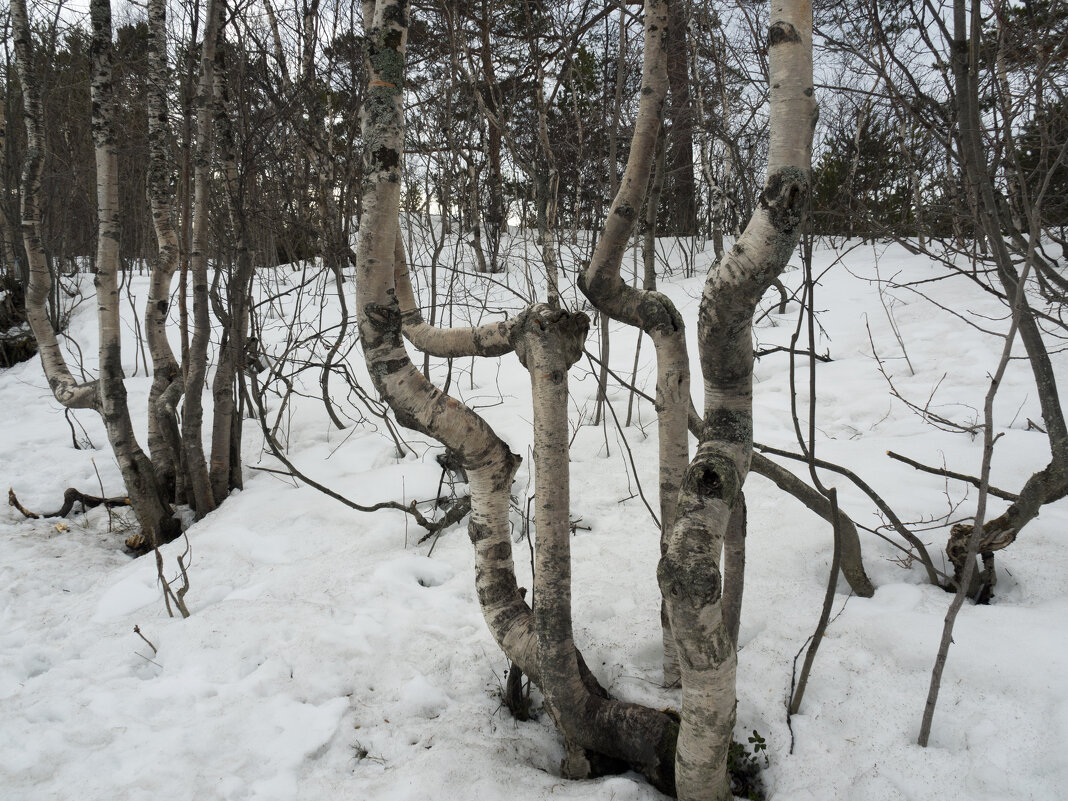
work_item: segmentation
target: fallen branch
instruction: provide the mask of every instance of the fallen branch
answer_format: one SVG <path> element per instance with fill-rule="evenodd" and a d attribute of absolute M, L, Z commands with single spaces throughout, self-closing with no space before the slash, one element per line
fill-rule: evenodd
<path fill-rule="evenodd" d="M 67 517 L 73 509 L 75 503 L 81 503 L 84 511 L 102 505 L 109 509 L 118 507 L 129 506 L 131 501 L 126 497 L 116 497 L 112 498 L 88 495 L 74 488 L 68 488 L 64 493 L 64 501 L 60 509 L 54 512 L 35 513 L 29 510 L 19 502 L 13 488 L 9 488 L 9 505 L 15 508 L 26 517 L 32 519 L 59 517 Z"/>

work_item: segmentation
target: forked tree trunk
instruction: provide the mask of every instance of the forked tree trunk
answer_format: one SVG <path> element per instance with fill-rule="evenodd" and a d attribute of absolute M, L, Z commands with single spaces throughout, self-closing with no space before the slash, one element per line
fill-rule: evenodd
<path fill-rule="evenodd" d="M 680 491 L 678 516 L 658 572 L 680 658 L 683 701 L 676 770 L 679 798 L 688 801 L 724 801 L 732 797 L 725 765 L 735 719 L 736 650 L 722 610 L 721 552 L 727 526 L 739 502 L 752 455 L 752 319 L 757 302 L 785 267 L 798 242 L 810 192 L 811 141 L 817 114 L 812 88 L 811 5 L 803 0 L 773 2 L 768 42 L 771 90 L 769 163 L 766 182 L 756 210 L 737 244 L 709 272 L 700 307 L 698 337 L 705 386 L 704 433 Z"/>
<path fill-rule="evenodd" d="M 528 370 L 532 383 L 534 414 L 534 448 L 536 495 L 536 547 L 534 587 L 534 625 L 536 629 L 538 685 L 543 691 L 549 713 L 569 744 L 563 773 L 572 778 L 583 778 L 599 770 L 588 751 L 640 767 L 653 784 L 663 790 L 671 790 L 676 732 L 672 721 L 645 707 L 610 699 L 597 687 L 590 686 L 573 639 L 571 608 L 570 516 L 569 487 L 568 369 L 580 358 L 590 320 L 583 314 L 573 315 L 539 303 L 519 316 L 512 334 L 517 356 Z"/>
<path fill-rule="evenodd" d="M 112 36 L 110 0 L 92 0 L 90 8 L 93 33 L 91 48 L 91 95 L 93 103 L 93 133 L 97 178 L 98 237 L 95 280 L 98 307 L 100 376 L 98 387 L 101 413 L 133 507 L 148 545 L 156 545 L 174 538 L 180 529 L 158 482 L 151 462 L 138 445 L 129 414 L 121 360 L 119 297 L 117 282 L 120 265 L 119 241 L 120 233 L 118 186 L 118 159 L 114 122 L 114 105 L 112 81 Z"/>
<path fill-rule="evenodd" d="M 491 324 L 467 333 L 457 329 L 440 335 L 420 320 L 408 282 L 399 233 L 400 164 L 403 145 L 403 79 L 408 10 L 405 0 L 384 0 L 363 4 L 370 78 L 364 121 L 364 139 L 367 144 L 363 207 L 357 250 L 357 317 L 365 358 L 375 387 L 403 425 L 433 436 L 456 453 L 468 473 L 472 495 L 470 534 L 476 554 L 476 587 L 487 625 L 507 656 L 551 697 L 581 698 L 582 707 L 553 710 L 570 744 L 606 754 L 644 771 L 660 788 L 671 791 L 675 724 L 669 715 L 642 707 L 611 702 L 587 670 L 579 655 L 550 633 L 550 654 L 544 656 L 534 617 L 515 581 L 508 521 L 509 488 L 520 460 L 476 413 L 433 387 L 411 362 L 402 341 L 402 330 L 438 355 L 470 355 L 511 350 L 529 325 L 538 325 L 538 316 L 530 313 L 510 325 Z M 559 583 L 550 570 L 540 580 Z M 577 674 L 584 689 L 577 689 L 572 682 Z"/>

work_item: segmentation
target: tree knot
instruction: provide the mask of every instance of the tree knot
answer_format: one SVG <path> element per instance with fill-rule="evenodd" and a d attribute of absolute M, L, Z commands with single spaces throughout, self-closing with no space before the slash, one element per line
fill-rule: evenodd
<path fill-rule="evenodd" d="M 777 45 L 787 43 L 792 43 L 799 44 L 802 40 L 800 35 L 795 26 L 788 22 L 779 20 L 772 24 L 769 29 L 768 40 L 768 45 L 769 49 Z"/>
<path fill-rule="evenodd" d="M 589 317 L 583 313 L 573 313 L 544 304 L 536 304 L 529 307 L 517 316 L 509 334 L 509 340 L 524 367 L 531 369 L 536 362 L 539 369 L 560 379 L 580 357 L 590 325 Z"/>
<path fill-rule="evenodd" d="M 791 233 L 801 222 L 808 205 L 810 179 L 806 172 L 795 166 L 786 166 L 768 175 L 762 192 L 759 199 L 760 206 L 765 209 L 775 230 L 781 233 Z"/>

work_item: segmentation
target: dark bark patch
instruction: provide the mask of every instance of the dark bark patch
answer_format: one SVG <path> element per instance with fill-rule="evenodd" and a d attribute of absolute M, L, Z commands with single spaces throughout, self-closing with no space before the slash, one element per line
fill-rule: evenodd
<path fill-rule="evenodd" d="M 364 308 L 364 319 L 360 329 L 370 328 L 370 331 L 360 330 L 366 339 L 365 345 L 369 350 L 380 346 L 384 343 L 399 344 L 402 324 L 402 317 L 396 300 L 391 297 L 391 302 L 387 304 L 367 303 Z"/>
<path fill-rule="evenodd" d="M 679 729 L 679 716 L 672 710 L 662 710 L 669 719 L 668 723 L 664 726 L 655 750 L 656 761 L 654 765 L 647 766 L 643 772 L 656 789 L 670 797 L 676 797 L 675 768 L 677 744 Z"/>
<path fill-rule="evenodd" d="M 722 593 L 722 583 L 717 565 L 705 558 L 696 558 L 692 555 L 685 562 L 669 555 L 665 555 L 659 562 L 657 570 L 658 583 L 663 593 L 676 601 L 682 601 L 695 608 L 702 608 L 718 601 Z"/>
<path fill-rule="evenodd" d="M 372 170 L 390 170 L 397 167 L 400 160 L 398 151 L 393 148 L 383 146 L 374 150 L 372 156 L 373 159 Z"/>
<path fill-rule="evenodd" d="M 381 378 L 391 375 L 404 369 L 411 363 L 406 357 L 402 359 L 392 359 L 375 361 L 372 371 L 376 377 Z"/>
<path fill-rule="evenodd" d="M 505 568 L 476 568 L 476 586 L 480 603 L 483 607 L 494 606 L 510 602 L 522 602 L 513 573 Z"/>
<path fill-rule="evenodd" d="M 780 44 L 789 43 L 799 44 L 802 40 L 800 35 L 796 28 L 790 23 L 783 21 L 778 21 L 770 26 L 768 38 L 768 47 L 770 48 Z"/>
<path fill-rule="evenodd" d="M 395 2 L 388 5 L 383 9 L 382 15 L 383 21 L 387 24 L 395 25 L 406 28 L 408 25 L 408 3 L 402 0 L 401 2 Z"/>
<path fill-rule="evenodd" d="M 489 538 L 493 535 L 493 529 L 487 525 L 473 521 L 470 521 L 468 528 L 468 535 L 473 545 L 477 546 L 479 542 Z"/>
<path fill-rule="evenodd" d="M 636 218 L 636 211 L 632 205 L 625 201 L 621 201 L 616 207 L 614 211 L 615 214 L 630 222 Z"/>
<path fill-rule="evenodd" d="M 761 207 L 766 210 L 773 226 L 780 233 L 791 234 L 801 222 L 808 204 L 809 180 L 804 171 L 795 167 L 784 167 L 768 176 L 759 200 Z M 789 247 L 792 252 L 797 242 L 791 242 Z"/>
<path fill-rule="evenodd" d="M 503 561 L 511 557 L 512 551 L 511 546 L 509 542 L 501 542 L 485 550 L 483 554 L 483 558 L 488 560 Z"/>
<path fill-rule="evenodd" d="M 707 417 L 705 423 L 705 438 L 733 443 L 744 443 L 751 442 L 753 437 L 752 418 L 751 414 L 745 411 L 720 408 L 712 411 Z"/>

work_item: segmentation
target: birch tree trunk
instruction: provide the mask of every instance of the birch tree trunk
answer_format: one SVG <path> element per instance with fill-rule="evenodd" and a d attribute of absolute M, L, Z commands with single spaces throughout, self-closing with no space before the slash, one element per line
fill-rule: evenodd
<path fill-rule="evenodd" d="M 149 395 L 148 418 L 148 443 L 152 461 L 164 493 L 171 499 L 180 498 L 179 485 L 185 486 L 181 468 L 182 454 L 174 403 L 183 390 L 181 371 L 166 334 L 172 278 L 178 267 L 180 247 L 175 223 L 173 169 L 168 143 L 170 136 L 167 94 L 168 81 L 166 30 L 166 0 L 149 0 L 148 11 L 149 19 L 148 52 L 150 81 L 147 88 L 149 145 L 148 195 L 159 252 L 151 273 L 149 293 L 145 314 L 146 336 L 153 365 L 153 380 Z"/>
<path fill-rule="evenodd" d="M 573 638 L 571 603 L 568 393 L 567 371 L 581 355 L 590 320 L 584 314 L 573 315 L 541 303 L 520 315 L 512 332 L 517 356 L 529 372 L 532 384 L 534 412 L 534 451 L 536 486 L 536 542 L 534 623 L 537 640 L 537 675 L 549 712 L 568 744 L 568 756 L 563 766 L 565 777 L 582 778 L 598 772 L 597 758 L 601 755 L 637 766 L 658 789 L 671 791 L 675 734 L 674 722 L 651 709 L 611 699 L 598 687 L 590 685 Z"/>
<path fill-rule="evenodd" d="M 810 194 L 811 142 L 817 114 L 812 85 L 811 6 L 806 0 L 773 1 L 768 42 L 771 89 L 769 162 L 766 181 L 755 212 L 737 244 L 708 273 L 699 314 L 699 350 L 705 387 L 704 432 L 680 490 L 678 515 L 657 573 L 679 653 L 683 698 L 676 768 L 679 798 L 688 801 L 724 801 L 732 797 L 725 764 L 735 719 L 736 650 L 722 610 L 721 555 L 725 533 L 740 496 L 752 455 L 752 318 L 758 300 L 783 270 L 798 241 Z"/>
<path fill-rule="evenodd" d="M 90 47 L 92 122 L 97 178 L 97 204 L 98 228 L 95 284 L 97 293 L 98 321 L 100 335 L 98 392 L 101 414 L 130 499 L 147 544 L 155 546 L 174 538 L 180 530 L 156 477 L 152 463 L 137 443 L 129 413 L 121 359 L 119 296 L 117 281 L 120 264 L 120 231 L 118 185 L 118 161 L 114 123 L 114 105 L 112 79 L 112 34 L 110 0 L 91 0 L 90 9 L 92 36 Z"/>
<path fill-rule="evenodd" d="M 628 287 L 620 275 L 621 259 L 639 214 L 655 157 L 660 121 L 668 86 L 664 40 L 668 22 L 668 9 L 665 0 L 647 0 L 645 7 L 644 53 L 641 97 L 629 155 L 623 177 L 588 269 L 580 278 L 579 287 L 602 313 L 642 329 L 652 339 L 657 356 L 656 404 L 658 415 L 659 453 L 659 496 L 662 552 L 674 522 L 678 490 L 688 461 L 689 368 L 683 319 L 670 300 L 662 293 Z M 679 675 L 669 621 L 664 615 L 664 685 L 677 686 Z"/>
<path fill-rule="evenodd" d="M 25 0 L 12 0 L 11 7 L 16 63 L 23 92 L 24 119 L 27 141 L 22 183 L 21 232 L 29 268 L 29 279 L 26 297 L 27 318 L 38 344 L 38 350 L 47 380 L 56 399 L 67 408 L 99 408 L 96 382 L 80 383 L 74 379 L 66 362 L 48 316 L 47 303 L 52 281 L 41 238 L 41 211 L 38 204 L 44 161 L 44 138 L 40 87 L 33 59 L 32 42 Z"/>
<path fill-rule="evenodd" d="M 400 166 L 403 143 L 403 82 L 408 13 L 407 0 L 381 0 L 363 4 L 369 67 L 368 95 L 364 113 L 365 169 L 363 209 L 356 255 L 358 324 L 368 368 L 380 396 L 391 406 L 400 424 L 431 435 L 455 452 L 469 477 L 472 499 L 470 534 L 476 557 L 476 588 L 488 627 L 508 657 L 550 696 L 554 716 L 575 753 L 586 748 L 638 767 L 665 792 L 673 788 L 675 721 L 667 714 L 642 707 L 609 701 L 574 649 L 561 616 L 571 617 L 558 606 L 541 619 L 541 632 L 515 581 L 508 521 L 509 488 L 520 460 L 480 417 L 433 386 L 413 365 L 401 340 L 402 332 L 442 356 L 508 352 L 522 341 L 525 355 L 531 346 L 530 338 L 560 319 L 582 321 L 543 306 L 512 323 L 486 325 L 467 334 L 458 330 L 440 335 L 420 320 L 407 277 L 399 231 Z M 557 589 L 569 583 L 569 570 L 556 538 L 546 537 L 558 546 L 544 557 L 552 564 L 538 579 Z M 565 422 L 561 429 L 566 442 L 566 355 L 557 354 L 556 397 L 552 406 L 559 413 L 560 386 L 563 382 Z M 561 509 L 567 538 L 567 512 L 565 504 L 546 525 L 546 532 L 558 532 Z M 576 358 L 582 338 L 571 336 L 568 353 Z"/>
<path fill-rule="evenodd" d="M 23 201 L 23 235 L 31 272 L 27 304 L 28 318 L 39 344 L 42 365 L 55 397 L 67 408 L 93 408 L 101 415 L 133 508 L 143 532 L 127 541 L 131 548 L 160 544 L 176 537 L 181 529 L 160 489 L 152 464 L 136 441 L 128 409 L 122 368 L 117 277 L 119 266 L 119 215 L 117 158 L 113 119 L 111 14 L 109 0 L 91 0 L 90 9 L 92 32 L 90 45 L 92 125 L 97 177 L 98 241 L 95 278 L 99 334 L 99 379 L 81 385 L 72 378 L 47 315 L 46 304 L 52 283 L 40 237 L 40 212 L 38 205 L 43 149 L 40 90 L 33 67 L 33 54 L 25 0 L 14 0 L 12 7 L 17 61 L 25 98 L 28 151 L 24 174 Z"/>
<path fill-rule="evenodd" d="M 210 326 L 207 263 L 208 229 L 207 222 L 212 145 L 212 99 L 214 92 L 214 63 L 221 16 L 221 3 L 217 0 L 207 0 L 207 17 L 201 52 L 201 72 L 198 85 L 196 150 L 194 158 L 193 217 L 190 269 L 193 287 L 193 331 L 186 362 L 183 366 L 186 387 L 182 423 L 182 440 L 193 503 L 198 519 L 216 508 L 202 441 L 203 419 L 203 391 L 207 368 L 207 352 L 210 336 Z"/>

